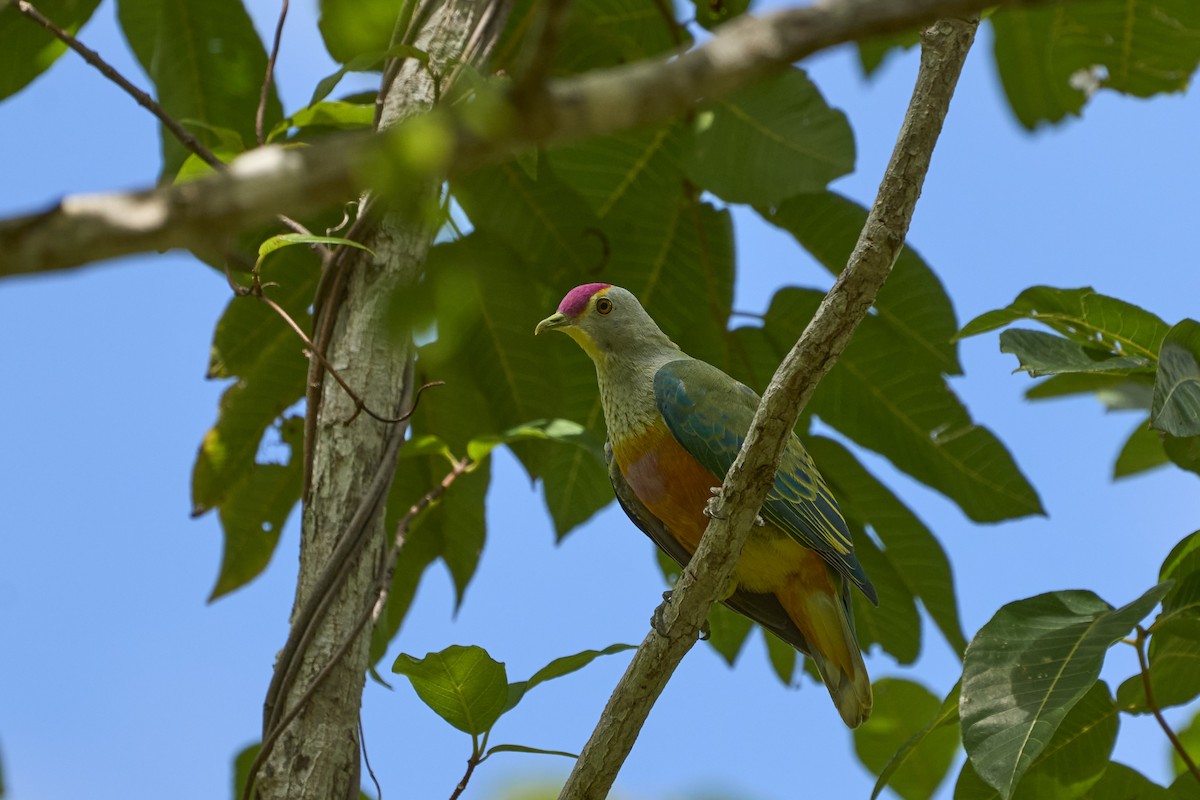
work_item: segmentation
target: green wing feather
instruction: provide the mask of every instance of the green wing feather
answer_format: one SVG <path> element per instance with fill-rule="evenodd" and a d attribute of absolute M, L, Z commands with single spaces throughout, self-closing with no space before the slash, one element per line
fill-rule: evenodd
<path fill-rule="evenodd" d="M 759 403 L 759 397 L 754 391 L 707 363 L 692 359 L 668 362 L 654 376 L 654 389 L 657 406 L 673 436 L 702 465 L 723 480 L 739 452 Z M 773 486 L 761 511 L 763 517 L 805 546 L 820 553 L 829 564 L 862 590 L 872 602 L 877 604 L 876 592 L 854 554 L 851 536 L 837 504 L 809 455 L 794 434 L 786 447 Z"/>

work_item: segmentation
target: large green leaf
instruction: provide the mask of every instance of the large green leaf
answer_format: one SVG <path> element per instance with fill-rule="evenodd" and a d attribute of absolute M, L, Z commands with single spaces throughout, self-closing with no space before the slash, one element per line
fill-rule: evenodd
<path fill-rule="evenodd" d="M 1168 457 L 1174 464 L 1182 469 L 1190 471 L 1200 475 L 1200 436 L 1182 437 L 1177 437 L 1166 435 L 1163 441 L 1163 447 Z"/>
<path fill-rule="evenodd" d="M 403 7 L 409 0 L 319 0 L 320 15 L 318 25 L 329 53 L 337 61 L 344 64 L 376 54 L 381 54 L 389 48 Z"/>
<path fill-rule="evenodd" d="M 1106 684 L 1099 680 L 1068 712 L 1041 754 L 1031 765 L 1011 796 L 1015 800 L 1039 800 L 1045 798 L 1068 800 L 1083 796 L 1100 780 L 1109 766 L 1109 758 L 1116 739 L 1119 721 L 1117 711 Z M 984 783 L 975 771 L 971 762 L 966 761 L 955 789 L 955 800 L 996 800 L 1002 796 L 998 790 Z"/>
<path fill-rule="evenodd" d="M 937 717 L 942 702 L 921 684 L 900 678 L 883 678 L 874 682 L 872 687 L 874 699 L 870 723 L 854 730 L 854 746 L 859 759 L 874 774 L 881 774 L 895 753 L 922 730 L 923 722 Z M 945 726 L 931 732 L 921 748 L 915 751 L 890 775 L 888 785 L 905 800 L 921 800 L 932 796 L 944 779 L 958 747 L 958 733 L 953 727 Z"/>
<path fill-rule="evenodd" d="M 1114 465 L 1113 479 L 1126 477 L 1149 470 L 1167 463 L 1168 459 L 1164 449 L 1161 435 L 1150 427 L 1146 418 L 1137 424 L 1120 451 Z"/>
<path fill-rule="evenodd" d="M 215 143 L 212 127 L 236 130 L 247 144 L 255 141 L 255 118 L 267 61 L 265 51 L 241 0 L 118 0 L 118 16 L 129 45 L 155 85 L 158 102 L 176 119 L 196 121 L 203 124 L 192 131 L 204 143 Z M 174 175 L 188 155 L 182 144 L 163 130 L 164 175 Z M 273 86 L 269 92 L 264 119 L 265 130 L 270 130 L 283 114 Z"/>
<path fill-rule="evenodd" d="M 1186 318 L 1174 326 L 1164 339 L 1160 350 L 1151 411 L 1151 426 L 1177 437 L 1190 437 L 1200 435 L 1200 322 Z"/>
<path fill-rule="evenodd" d="M 883 544 L 883 554 L 905 586 L 909 595 L 920 600 L 953 649 L 961 656 L 967 644 L 962 630 L 950 564 L 940 543 L 910 509 L 868 472 L 848 450 L 833 440 L 822 437 L 805 437 L 806 445 L 846 515 L 861 524 L 870 526 Z"/>
<path fill-rule="evenodd" d="M 1197 712 L 1186 726 L 1177 731 L 1177 735 L 1185 751 L 1194 762 L 1200 760 L 1200 712 Z M 1189 769 L 1177 752 L 1171 747 L 1172 766 L 1176 776 L 1190 775 Z"/>
<path fill-rule="evenodd" d="M 1025 290 L 1007 307 L 983 313 L 967 323 L 957 335 L 959 339 L 990 331 L 1024 319 L 1040 322 L 1070 340 L 1091 347 L 1104 347 L 1114 353 L 1156 360 L 1168 327 L 1160 318 L 1132 304 L 1100 294 L 1090 287 L 1075 289 L 1060 289 L 1044 286 L 1036 286 Z"/>
<path fill-rule="evenodd" d="M 719 366 L 725 366 L 726 328 L 732 305 L 734 263 L 732 221 L 728 211 L 720 211 L 701 201 L 685 184 L 682 165 L 687 137 L 679 123 L 625 135 L 597 138 L 578 145 L 552 150 L 547 157 L 555 174 L 587 200 L 599 220 L 608 248 L 605 267 L 591 278 L 613 283 L 632 291 L 663 330 L 687 352 Z"/>
<path fill-rule="evenodd" d="M 731 203 L 774 205 L 797 193 L 820 191 L 832 180 L 853 170 L 855 154 L 853 134 L 844 114 L 829 107 L 815 85 L 796 67 L 777 76 L 748 86 L 719 101 L 697 115 L 691 144 L 685 163 L 690 180 Z"/>
<path fill-rule="evenodd" d="M 66 45 L 36 23 L 20 14 L 15 8 L 6 4 L 0 8 L 0 101 L 18 92 L 46 70 L 66 51 Z M 39 0 L 36 5 L 43 15 L 71 34 L 75 34 L 90 18 L 100 0 Z"/>
<path fill-rule="evenodd" d="M 405 654 L 398 655 L 391 670 L 409 678 L 419 697 L 440 716 L 456 728 L 472 735 L 480 735 L 489 730 L 505 709 L 508 695 L 508 683 L 504 664 L 494 660 L 481 647 L 455 645 L 421 659 Z"/>
<path fill-rule="evenodd" d="M 724 23 L 746 12 L 750 4 L 750 0 L 692 0 L 692 5 L 696 21 L 707 30 L 712 30 Z"/>
<path fill-rule="evenodd" d="M 1123 376 L 1133 372 L 1146 372 L 1153 369 L 1153 362 L 1144 356 L 1118 356 L 1106 349 L 1084 345 L 1056 335 L 1040 331 L 1021 329 L 1009 329 L 1000 334 L 1000 351 L 1016 355 L 1022 369 L 1032 377 L 1073 373 L 1094 373 Z"/>
<path fill-rule="evenodd" d="M 935 716 L 897 749 L 881 770 L 870 799 L 875 800 L 897 773 L 918 771 L 924 774 L 930 774 L 925 765 L 936 763 L 942 748 L 943 731 L 953 725 L 954 741 L 958 742 L 958 706 L 961 684 L 957 682 L 942 702 Z M 917 766 L 908 767 L 911 762 Z"/>
<path fill-rule="evenodd" d="M 1170 587 L 1161 583 L 1133 602 L 1117 610 L 1089 591 L 1066 591 L 1049 593 L 1004 605 L 981 630 L 966 650 L 960 708 L 964 746 L 979 777 L 1007 800 L 1033 762 L 1042 754 L 1070 710 L 1094 686 L 1109 646 L 1129 633 L 1155 606 Z"/>
<path fill-rule="evenodd" d="M 1031 129 L 1042 121 L 1057 122 L 1068 114 L 1077 114 L 1092 91 L 1104 87 L 1143 98 L 1162 92 L 1184 91 L 1200 60 L 1200 6 L 1190 0 L 1144 0 L 1135 3 L 1124 0 L 1100 0 L 1092 3 L 1035 8 L 1010 8 L 994 15 L 996 60 L 1008 100 L 1021 124 Z"/>
<path fill-rule="evenodd" d="M 898 569 L 857 523 L 849 521 L 849 527 L 854 535 L 855 551 L 859 561 L 876 588 L 879 604 L 875 606 L 856 590 L 852 591 L 853 614 L 858 639 L 863 651 L 876 642 L 902 664 L 912 664 L 919 654 L 921 645 L 921 624 L 914 598 Z"/>
<path fill-rule="evenodd" d="M 868 315 L 837 364 L 823 380 L 809 405 L 823 420 L 862 445 L 885 455 L 900 469 L 951 498 L 972 520 L 993 521 L 1042 512 L 1039 498 L 1001 443 L 985 428 L 974 423 L 941 374 L 925 357 L 917 357 L 882 320 Z M 773 365 L 777 365 L 798 337 L 823 297 L 819 292 L 785 288 L 777 293 L 765 318 L 764 334 L 773 347 Z"/>
<path fill-rule="evenodd" d="M 888 280 L 880 291 L 873 307 L 878 317 L 886 322 L 896 336 L 909 343 L 915 356 L 928 358 L 929 363 L 945 374 L 961 374 L 956 345 L 952 341 L 957 330 L 957 321 L 950 300 L 937 276 L 912 247 L 907 245 L 901 251 Z M 868 210 L 853 201 L 832 191 L 795 195 L 774 209 L 758 208 L 759 213 L 769 222 L 787 231 L 831 273 L 837 276 L 844 269 L 867 219 Z"/>

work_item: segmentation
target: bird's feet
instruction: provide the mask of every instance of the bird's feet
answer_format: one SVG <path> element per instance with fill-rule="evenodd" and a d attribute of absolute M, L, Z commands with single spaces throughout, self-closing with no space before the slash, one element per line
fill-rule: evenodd
<path fill-rule="evenodd" d="M 667 607 L 673 594 L 672 590 L 665 590 L 662 595 L 663 601 L 654 611 L 651 618 L 651 625 L 655 632 L 664 637 L 668 637 L 669 627 L 665 616 Z M 711 635 L 709 624 L 706 619 L 701 626 L 699 633 L 700 640 L 708 640 Z"/>
<path fill-rule="evenodd" d="M 703 512 L 704 516 L 710 519 L 723 519 L 725 515 L 718 513 L 718 504 L 721 487 L 710 487 L 710 493 L 714 496 L 707 501 Z M 766 523 L 761 514 L 756 514 L 754 521 L 755 527 L 764 527 Z"/>

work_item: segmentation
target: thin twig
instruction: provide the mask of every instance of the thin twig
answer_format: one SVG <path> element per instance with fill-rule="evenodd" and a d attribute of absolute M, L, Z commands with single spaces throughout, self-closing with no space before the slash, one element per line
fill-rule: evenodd
<path fill-rule="evenodd" d="M 281 44 L 282 33 L 289 6 L 289 0 L 281 0 L 281 8 L 275 31 L 272 49 L 269 56 L 260 93 L 259 103 L 256 110 L 255 123 L 256 136 L 259 146 L 265 144 L 264 131 L 264 124 L 265 110 L 268 100 L 269 91 L 273 81 L 274 70 Z"/>
<path fill-rule="evenodd" d="M 363 759 L 369 775 L 376 790 L 376 800 L 383 800 L 383 792 L 379 780 L 374 772 L 368 756 L 365 740 L 365 731 L 360 710 L 358 728 L 360 746 L 362 753 Z"/>
<path fill-rule="evenodd" d="M 206 147 L 169 114 L 148 94 L 135 86 L 96 52 L 85 46 L 70 33 L 47 18 L 27 0 L 16 0 L 15 7 L 21 14 L 37 23 L 76 52 L 87 62 L 120 87 L 138 103 L 154 114 L 171 133 L 187 148 L 215 169 L 222 169 L 225 165 Z"/>
<path fill-rule="evenodd" d="M 924 33 L 920 72 L 894 151 L 867 221 L 848 264 L 766 389 L 745 441 L 716 498 L 713 518 L 662 613 L 665 635 L 652 630 L 638 650 L 609 701 L 560 794 L 560 800 L 599 800 L 606 797 L 652 706 L 682 658 L 693 645 L 713 603 L 731 579 L 737 559 L 776 472 L 782 451 L 804 406 L 818 382 L 835 363 L 873 303 L 903 245 L 929 161 L 978 21 L 942 20 Z"/>
<path fill-rule="evenodd" d="M 481 761 L 473 754 L 468 760 L 466 770 L 464 774 L 450 796 L 448 800 L 457 800 L 465 789 L 476 767 Z"/>
<path fill-rule="evenodd" d="M 1131 643 L 1135 648 L 1137 652 L 1143 686 L 1146 698 L 1146 702 L 1177 754 L 1195 779 L 1200 783 L 1200 770 L 1177 735 L 1165 719 L 1156 700 L 1152 685 L 1149 665 L 1145 650 L 1145 646 L 1148 635 L 1146 629 L 1139 625 L 1137 629 L 1137 638 Z"/>

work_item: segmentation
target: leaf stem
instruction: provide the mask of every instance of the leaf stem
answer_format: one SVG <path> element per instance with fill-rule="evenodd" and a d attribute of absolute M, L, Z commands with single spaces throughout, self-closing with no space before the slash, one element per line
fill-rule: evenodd
<path fill-rule="evenodd" d="M 1139 624 L 1137 631 L 1137 638 L 1132 642 L 1137 652 L 1143 685 L 1147 704 L 1175 750 L 1193 777 L 1200 783 L 1200 769 L 1191 757 L 1177 735 L 1165 719 L 1156 700 L 1154 695 L 1145 645 L 1148 638 L 1148 631 Z"/>

